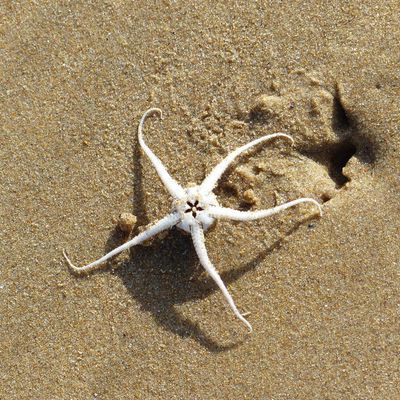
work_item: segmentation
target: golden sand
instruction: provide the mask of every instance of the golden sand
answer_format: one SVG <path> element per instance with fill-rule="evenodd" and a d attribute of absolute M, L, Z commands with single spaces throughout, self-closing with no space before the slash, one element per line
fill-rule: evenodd
<path fill-rule="evenodd" d="M 361 1 L 212 2 L 208 1 L 110 2 L 4 2 L 1 7 L 0 243 L 1 399 L 399 399 L 400 196 L 399 1 Z M 265 208 L 301 196 L 311 196 L 323 203 L 324 217 L 311 220 L 312 210 L 306 205 L 265 220 L 248 223 L 220 222 L 206 237 L 208 251 L 238 305 L 255 328 L 252 335 L 234 318 L 212 281 L 202 273 L 189 238 L 177 231 L 120 255 L 108 268 L 85 277 L 72 276 L 61 255 L 64 247 L 77 264 L 95 260 L 123 240 L 115 222 L 123 211 L 137 215 L 137 230 L 169 212 L 170 201 L 149 161 L 139 152 L 135 129 L 142 113 L 152 105 L 164 109 L 164 120 L 149 119 L 145 133 L 146 141 L 180 183 L 199 182 L 228 151 L 261 135 L 278 131 L 290 132 L 296 140 L 293 150 L 280 143 L 267 144 L 240 160 L 221 181 L 216 191 L 223 205 L 245 209 Z"/>

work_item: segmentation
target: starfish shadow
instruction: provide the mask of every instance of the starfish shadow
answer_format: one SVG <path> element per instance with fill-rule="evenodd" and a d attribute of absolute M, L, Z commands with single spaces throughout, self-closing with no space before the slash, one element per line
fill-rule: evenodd
<path fill-rule="evenodd" d="M 198 325 L 180 314 L 176 307 L 181 304 L 204 299 L 215 291 L 219 290 L 211 278 L 199 279 L 199 273 L 203 271 L 193 247 L 190 236 L 183 234 L 176 229 L 172 229 L 166 238 L 161 240 L 156 238 L 149 246 L 132 247 L 130 259 L 117 264 L 115 272 L 121 279 L 131 295 L 141 306 L 144 311 L 151 313 L 156 322 L 165 329 L 183 338 L 191 338 L 212 352 L 222 352 L 239 346 L 244 340 L 239 340 L 229 344 L 220 344 L 203 331 Z M 281 237 L 241 267 L 221 273 L 221 278 L 228 285 L 239 279 L 247 273 L 253 270 L 275 249 L 280 247 L 288 236 L 295 232 L 308 218 L 297 223 Z M 115 229 L 110 237 L 109 245 L 111 249 L 121 243 L 121 234 Z"/>
<path fill-rule="evenodd" d="M 117 265 L 115 272 L 120 278 L 134 299 L 140 303 L 142 310 L 151 313 L 156 322 L 165 329 L 183 338 L 191 338 L 212 352 L 222 352 L 236 347 L 241 344 L 242 340 L 227 344 L 221 344 L 214 340 L 195 323 L 181 315 L 175 307 L 186 302 L 204 299 L 218 289 L 210 278 L 198 279 L 202 269 L 199 263 L 190 237 L 183 234 L 176 229 L 172 229 L 168 236 L 162 240 L 156 239 L 148 246 L 139 246 L 132 248 L 130 259 Z M 247 272 L 246 268 L 242 268 L 231 273 L 221 275 L 222 279 L 228 284 Z M 118 237 L 118 232 L 114 230 L 114 235 Z M 115 238 L 110 243 L 115 244 Z"/>
<path fill-rule="evenodd" d="M 241 342 L 237 342 L 223 345 L 216 342 L 195 323 L 181 315 L 175 306 L 191 301 L 203 299 L 216 290 L 210 280 L 202 282 L 195 279 L 200 266 L 190 238 L 173 229 L 165 239 L 161 240 L 155 239 L 151 246 L 139 246 L 132 249 L 131 258 L 125 262 L 115 271 L 120 277 L 134 299 L 139 302 L 143 310 L 151 313 L 157 323 L 165 329 L 183 338 L 192 338 L 211 352 L 221 352 L 238 346 Z"/>

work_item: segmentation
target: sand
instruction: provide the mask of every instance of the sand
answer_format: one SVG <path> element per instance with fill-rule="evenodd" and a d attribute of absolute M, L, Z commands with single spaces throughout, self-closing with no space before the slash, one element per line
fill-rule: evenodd
<path fill-rule="evenodd" d="M 147 2 L 4 2 L 1 7 L 0 256 L 1 376 L 0 399 L 400 399 L 399 327 L 400 210 L 399 9 L 399 1 L 366 1 L 208 2 L 159 1 L 151 5 Z M 65 247 L 73 261 L 82 264 L 98 258 L 124 239 L 116 227 L 120 213 L 131 212 L 138 218 L 134 233 L 169 212 L 171 202 L 148 159 L 141 154 L 136 135 L 137 122 L 147 107 L 162 107 L 165 119 L 151 118 L 146 126 L 146 141 L 180 183 L 200 182 L 216 163 L 232 149 L 262 135 L 278 131 L 292 133 L 296 146 L 275 142 L 258 148 L 239 161 L 222 179 L 216 191 L 222 204 L 241 209 L 259 209 L 307 195 L 323 203 L 324 215 L 318 220 L 312 207 L 305 205 L 267 219 L 249 223 L 219 222 L 206 237 L 208 251 L 238 305 L 255 328 L 251 336 L 231 312 L 215 285 L 202 272 L 189 238 L 176 230 L 120 256 L 102 270 L 83 278 L 71 274 L 61 254 Z"/>

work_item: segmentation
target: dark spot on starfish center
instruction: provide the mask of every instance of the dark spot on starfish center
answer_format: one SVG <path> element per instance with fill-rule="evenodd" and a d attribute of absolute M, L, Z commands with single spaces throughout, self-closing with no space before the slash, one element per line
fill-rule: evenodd
<path fill-rule="evenodd" d="M 199 202 L 197 199 L 195 202 L 187 201 L 187 206 L 188 204 L 189 208 L 185 210 L 185 214 L 186 213 L 192 212 L 193 217 L 196 218 L 198 210 L 199 211 L 203 211 L 203 208 L 199 206 L 198 207 Z"/>

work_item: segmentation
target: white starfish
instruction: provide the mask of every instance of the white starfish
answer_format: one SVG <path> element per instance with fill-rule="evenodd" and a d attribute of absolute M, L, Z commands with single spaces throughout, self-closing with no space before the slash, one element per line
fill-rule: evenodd
<path fill-rule="evenodd" d="M 258 211 L 240 211 L 220 206 L 213 191 L 218 180 L 233 160 L 239 155 L 248 149 L 262 142 L 275 138 L 284 138 L 290 140 L 293 145 L 292 137 L 283 133 L 277 133 L 263 136 L 240 147 L 226 156 L 198 186 L 184 188 L 172 178 L 160 160 L 143 141 L 143 128 L 146 118 L 152 114 L 158 113 L 162 119 L 162 111 L 157 108 L 151 108 L 145 112 L 140 121 L 138 128 L 138 137 L 140 145 L 153 164 L 161 180 L 173 198 L 172 205 L 172 212 L 132 239 L 95 261 L 83 267 L 76 267 L 70 260 L 64 250 L 63 254 L 72 270 L 79 273 L 92 271 L 109 259 L 123 251 L 141 243 L 163 231 L 175 226 L 191 234 L 195 250 L 202 265 L 219 287 L 235 315 L 252 331 L 252 326 L 239 311 L 227 289 L 208 256 L 205 245 L 204 234 L 214 223 L 216 219 L 221 218 L 239 221 L 248 221 L 270 216 L 298 204 L 308 202 L 315 204 L 318 208 L 320 215 L 322 215 L 322 209 L 318 202 L 311 198 L 300 198 L 272 208 Z"/>

